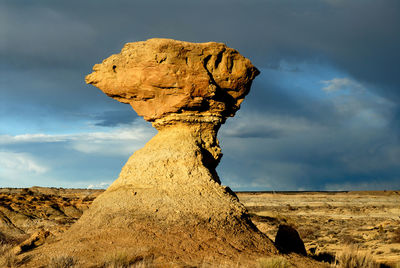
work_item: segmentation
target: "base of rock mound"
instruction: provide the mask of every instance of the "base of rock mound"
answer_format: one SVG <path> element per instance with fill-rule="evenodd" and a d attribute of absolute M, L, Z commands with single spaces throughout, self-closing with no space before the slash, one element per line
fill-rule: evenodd
<path fill-rule="evenodd" d="M 245 235 L 234 237 L 223 231 L 214 231 L 199 227 L 191 234 L 185 229 L 177 227 L 170 227 L 166 229 L 161 229 L 151 225 L 146 226 L 137 225 L 128 230 L 106 229 L 98 233 L 90 233 L 86 236 L 79 237 L 71 236 L 64 236 L 48 241 L 48 244 L 19 256 L 22 260 L 29 255 L 30 259 L 24 267 L 47 267 L 51 260 L 63 257 L 72 257 L 79 267 L 126 267 L 124 266 L 106 266 L 111 261 L 125 256 L 139 267 L 258 267 L 262 259 L 285 258 L 292 267 L 327 267 L 323 264 L 297 254 L 280 255 L 272 248 L 268 241 L 258 238 L 246 239 L 246 243 L 239 240 L 245 238 Z M 247 248 L 245 244 L 249 243 Z"/>
<path fill-rule="evenodd" d="M 235 234 L 230 230 L 226 230 L 223 226 L 219 229 L 211 229 L 205 224 L 200 224 L 196 226 L 163 226 L 156 222 L 141 222 L 130 224 L 129 228 L 106 228 L 78 236 L 70 232 L 52 241 L 42 248 L 30 253 L 34 255 L 38 254 L 42 256 L 35 259 L 30 265 L 46 263 L 53 256 L 72 256 L 79 262 L 82 267 L 99 267 L 113 255 L 128 253 L 139 258 L 152 258 L 152 264 L 161 266 L 172 264 L 179 266 L 198 266 L 204 263 L 247 263 L 255 261 L 261 257 L 270 256 L 277 253 L 272 244 L 263 234 L 253 235 L 254 230 L 241 230 L 241 233 Z"/>
<path fill-rule="evenodd" d="M 68 253 L 75 256 L 83 262 L 89 262 L 110 249 L 121 250 L 135 250 L 146 256 L 151 255 L 163 262 L 179 262 L 185 264 L 199 264 L 206 258 L 218 260 L 234 260 L 247 256 L 272 254 L 278 252 L 271 240 L 259 231 L 250 220 L 245 208 L 229 188 L 221 186 L 215 170 L 221 156 L 216 135 L 217 127 L 213 120 L 204 120 L 200 122 L 190 122 L 159 125 L 159 133 L 148 142 L 145 147 L 134 153 L 122 170 L 119 178 L 93 202 L 91 206 L 73 226 L 53 243 L 43 247 L 40 254 Z"/>

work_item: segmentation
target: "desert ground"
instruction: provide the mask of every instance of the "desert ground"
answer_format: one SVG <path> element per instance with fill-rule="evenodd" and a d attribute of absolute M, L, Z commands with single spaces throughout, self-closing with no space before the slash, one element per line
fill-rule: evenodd
<path fill-rule="evenodd" d="M 398 267 L 400 260 L 400 191 L 371 191 L 369 192 L 240 192 L 236 193 L 251 215 L 253 221 L 260 230 L 274 240 L 279 224 L 285 223 L 291 225 L 297 229 L 304 243 L 309 255 L 321 260 L 328 260 L 330 256 L 334 256 L 349 245 L 363 252 L 368 252 L 378 262 L 394 267 Z M 27 239 L 40 230 L 50 231 L 50 236 L 57 236 L 69 228 L 82 214 L 96 197 L 101 194 L 104 190 L 66 189 L 33 187 L 28 189 L 18 189 L 4 188 L 0 189 L 0 241 L 2 245 L 3 254 L 7 245 L 15 246 Z M 45 241 L 39 236 L 35 244 L 38 246 Z"/>
<path fill-rule="evenodd" d="M 353 245 L 361 251 L 369 252 L 377 262 L 394 264 L 400 262 L 400 191 L 366 191 L 364 192 L 309 192 L 251 193 L 237 193 L 239 198 L 252 215 L 252 219 L 259 229 L 273 239 L 280 223 L 287 223 L 294 226 L 298 231 L 309 253 L 323 256 L 325 252 L 334 255 L 348 245 Z"/>

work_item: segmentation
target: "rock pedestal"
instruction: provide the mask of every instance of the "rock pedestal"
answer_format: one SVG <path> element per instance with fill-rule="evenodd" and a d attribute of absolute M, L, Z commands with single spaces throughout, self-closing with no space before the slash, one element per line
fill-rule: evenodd
<path fill-rule="evenodd" d="M 141 255 L 152 255 L 158 263 L 169 262 L 196 265 L 208 260 L 214 263 L 224 260 L 234 260 L 276 253 L 273 243 L 252 224 L 243 205 L 229 188 L 222 186 L 215 170 L 222 156 L 217 137 L 217 131 L 228 116 L 234 116 L 259 71 L 250 62 L 236 51 L 219 43 L 208 43 L 198 44 L 165 39 L 151 39 L 144 42 L 126 44 L 120 54 L 114 55 L 93 67 L 94 72 L 86 77 L 87 83 L 92 84 L 110 96 L 122 102 L 131 104 L 137 113 L 152 123 L 159 132 L 144 147 L 133 154 L 123 168 L 118 179 L 94 201 L 92 205 L 61 239 L 61 243 L 76 243 L 74 255 L 97 257 L 105 248 L 137 250 Z"/>
<path fill-rule="evenodd" d="M 93 203 L 90 208 L 72 228 L 69 232 L 82 234 L 88 240 L 95 237 L 111 240 L 115 244 L 121 243 L 120 237 L 129 238 L 121 247 L 125 247 L 129 244 L 144 251 L 143 255 L 161 256 L 163 261 L 169 262 L 177 259 L 186 264 L 196 265 L 205 260 L 213 262 L 226 258 L 236 260 L 243 252 L 248 256 L 269 254 L 275 250 L 272 242 L 253 225 L 248 216 L 244 207 L 230 189 L 221 185 L 215 169 L 221 155 L 216 138 L 218 118 L 196 118 L 194 123 L 189 115 L 184 121 L 156 120 L 154 123 L 159 130 L 158 134 L 149 141 L 145 147 L 135 152 L 124 166 L 118 179 L 101 195 Z M 177 116 L 171 116 L 171 120 Z"/>

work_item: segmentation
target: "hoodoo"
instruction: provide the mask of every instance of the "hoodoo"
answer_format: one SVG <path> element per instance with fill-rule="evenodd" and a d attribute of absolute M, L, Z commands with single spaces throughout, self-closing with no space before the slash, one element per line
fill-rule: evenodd
<path fill-rule="evenodd" d="M 218 130 L 227 117 L 233 116 L 249 91 L 252 81 L 260 72 L 249 61 L 235 50 L 220 43 L 192 43 L 166 39 L 151 39 L 146 41 L 126 44 L 119 54 L 113 55 L 93 67 L 93 72 L 86 77 L 86 82 L 97 87 L 109 96 L 121 102 L 130 104 L 136 112 L 155 127 L 159 131 L 144 147 L 133 154 L 123 168 L 118 179 L 102 194 L 98 197 L 83 215 L 63 236 L 60 242 L 77 244 L 71 254 L 96 258 L 102 251 L 124 250 L 135 251 L 143 256 L 153 256 L 155 264 L 170 263 L 188 265 L 196 265 L 206 262 L 216 263 L 228 260 L 251 259 L 276 253 L 273 243 L 251 223 L 245 208 L 229 188 L 222 186 L 215 169 L 222 155 L 217 138 Z"/>

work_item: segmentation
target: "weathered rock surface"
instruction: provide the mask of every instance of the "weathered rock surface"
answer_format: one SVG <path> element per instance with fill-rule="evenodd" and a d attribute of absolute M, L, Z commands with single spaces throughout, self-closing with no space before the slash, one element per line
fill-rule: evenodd
<path fill-rule="evenodd" d="M 48 231 L 44 230 L 39 230 L 31 235 L 28 239 L 24 241 L 12 249 L 13 253 L 18 255 L 24 252 L 26 252 L 44 244 L 47 237 L 51 235 L 52 234 Z"/>
<path fill-rule="evenodd" d="M 118 179 L 93 202 L 91 206 L 73 226 L 53 243 L 42 249 L 50 253 L 61 252 L 78 256 L 84 266 L 96 265 L 95 259 L 105 251 L 124 249 L 144 256 L 153 255 L 157 264 L 198 265 L 207 260 L 216 263 L 227 261 L 254 261 L 257 256 L 269 255 L 277 252 L 271 240 L 257 229 L 250 219 L 245 208 L 230 189 L 221 185 L 215 169 L 222 155 L 217 138 L 217 131 L 228 115 L 232 117 L 250 88 L 251 82 L 258 73 L 257 69 L 245 58 L 236 51 L 218 43 L 196 44 L 166 39 L 151 39 L 147 41 L 127 44 L 120 54 L 112 56 L 94 67 L 94 72 L 86 77 L 86 81 L 98 87 L 108 95 L 122 102 L 130 103 L 137 113 L 153 123 L 159 132 L 144 147 L 133 154 L 123 168 Z"/>
<path fill-rule="evenodd" d="M 151 39 L 141 42 L 127 43 L 119 54 L 113 55 L 93 67 L 94 72 L 86 77 L 86 82 L 97 87 L 109 96 L 122 102 L 131 104 L 135 111 L 149 121 L 153 121 L 168 114 L 189 111 L 193 111 L 220 116 L 233 116 L 250 89 L 252 81 L 259 72 L 250 62 L 236 51 L 221 43 L 210 42 L 206 43 L 192 43 L 166 39 Z"/>

